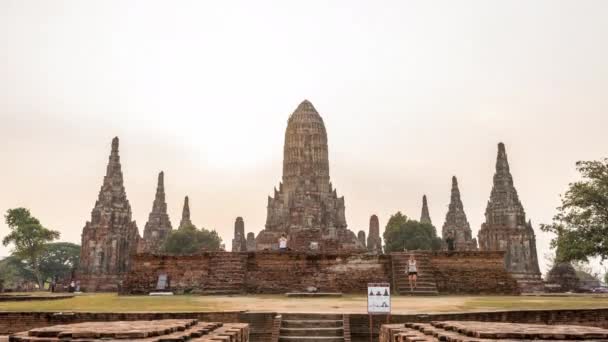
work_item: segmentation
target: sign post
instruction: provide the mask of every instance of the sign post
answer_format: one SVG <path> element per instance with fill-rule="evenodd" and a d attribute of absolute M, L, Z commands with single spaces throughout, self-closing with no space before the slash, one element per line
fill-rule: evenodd
<path fill-rule="evenodd" d="M 370 321 L 370 342 L 373 342 L 373 315 L 387 315 L 387 323 L 389 323 L 391 311 L 391 304 L 390 283 L 368 283 L 367 290 L 367 299 L 368 313 Z"/>

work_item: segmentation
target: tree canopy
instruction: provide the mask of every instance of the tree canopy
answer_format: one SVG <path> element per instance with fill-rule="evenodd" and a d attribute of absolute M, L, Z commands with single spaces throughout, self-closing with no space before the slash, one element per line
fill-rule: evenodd
<path fill-rule="evenodd" d="M 412 220 L 400 212 L 391 216 L 387 224 L 383 235 L 385 243 L 385 249 L 386 253 L 406 250 L 438 250 L 441 246 L 441 239 L 437 237 L 436 229 L 433 225 Z"/>
<path fill-rule="evenodd" d="M 33 217 L 28 209 L 24 208 L 8 209 L 4 219 L 10 230 L 9 234 L 3 238 L 2 242 L 5 247 L 12 243 L 15 247 L 12 251 L 13 256 L 25 262 L 26 267 L 32 274 L 36 282 L 43 288 L 45 280 L 44 276 L 41 271 L 41 265 L 42 257 L 46 250 L 47 243 L 59 238 L 60 234 L 59 232 L 45 228 L 37 218 Z"/>
<path fill-rule="evenodd" d="M 80 255 L 80 246 L 76 244 L 65 242 L 47 243 L 45 251 L 41 256 L 40 263 L 41 274 L 45 281 L 50 281 L 54 278 L 68 280 L 72 278 L 72 274 L 79 265 Z"/>
<path fill-rule="evenodd" d="M 10 256 L 0 260 L 0 279 L 3 283 L 3 288 L 16 288 L 20 285 L 27 282 L 35 282 L 35 279 L 33 275 L 26 267 L 26 266 L 22 260 L 14 256 Z"/>
<path fill-rule="evenodd" d="M 570 184 L 568 189 L 561 199 L 561 206 L 557 208 L 558 213 L 554 217 L 552 223 L 541 225 L 542 230 L 555 233 L 556 237 L 552 241 L 552 247 L 557 247 L 560 252 L 558 258 L 564 261 L 576 260 L 587 261 L 589 257 L 599 257 L 603 260 L 608 259 L 608 158 L 601 161 L 578 161 L 575 166 L 581 175 L 581 180 Z"/>
<path fill-rule="evenodd" d="M 176 255 L 183 255 L 194 254 L 203 251 L 219 251 L 222 240 L 215 230 L 197 229 L 193 224 L 173 231 L 172 231 L 164 243 L 162 248 L 165 253 Z"/>

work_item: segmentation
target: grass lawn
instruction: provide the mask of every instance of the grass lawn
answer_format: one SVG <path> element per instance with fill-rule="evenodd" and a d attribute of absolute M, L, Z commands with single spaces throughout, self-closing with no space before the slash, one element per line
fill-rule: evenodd
<path fill-rule="evenodd" d="M 126 312 L 150 311 L 161 312 L 220 311 L 246 310 L 255 311 L 296 312 L 321 312 L 366 313 L 366 297 L 362 295 L 348 295 L 341 298 L 287 298 L 281 295 L 221 296 L 179 296 L 161 297 L 139 296 L 119 296 L 115 294 L 103 293 L 101 294 L 84 294 L 70 299 L 24 302 L 0 302 L 0 311 L 49 311 Z M 574 296 L 454 296 L 419 297 L 394 296 L 392 299 L 393 313 L 398 314 L 480 311 L 550 309 L 608 308 L 608 296 L 592 295 L 578 295 Z"/>

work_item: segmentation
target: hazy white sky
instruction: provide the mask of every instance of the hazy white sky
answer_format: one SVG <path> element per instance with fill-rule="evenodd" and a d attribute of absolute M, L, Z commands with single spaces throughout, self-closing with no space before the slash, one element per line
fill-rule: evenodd
<path fill-rule="evenodd" d="M 604 1 L 243 1 L 48 1 L 0 0 L 0 211 L 19 206 L 28 207 L 46 226 L 61 231 L 63 240 L 80 242 L 80 232 L 92 209 L 104 175 L 112 136 L 120 136 L 122 163 L 128 197 L 141 233 L 152 205 L 157 172 L 164 169 L 168 204 L 173 225 L 178 226 L 184 194 L 190 196 L 194 224 L 218 230 L 229 249 L 235 216 L 244 216 L 246 231 L 259 232 L 265 221 L 266 198 L 280 181 L 284 130 L 288 116 L 303 98 L 310 99 L 323 116 L 328 132 L 332 183 L 346 199 L 348 226 L 354 230 L 367 229 L 370 214 L 378 214 L 382 228 L 390 215 L 398 210 L 418 219 L 422 195 L 427 193 L 433 223 L 440 229 L 448 207 L 452 174 L 458 176 L 466 212 L 475 235 L 481 224 L 492 181 L 497 142 L 505 141 L 516 185 L 525 208 L 536 229 L 541 267 L 550 237 L 538 230 L 538 223 L 549 222 L 568 183 L 576 179 L 575 161 L 606 157 L 608 114 L 608 2 Z M 0 255 L 8 255 L 8 249 L 0 246 Z M 1 223 L 0 237 L 8 232 Z"/>

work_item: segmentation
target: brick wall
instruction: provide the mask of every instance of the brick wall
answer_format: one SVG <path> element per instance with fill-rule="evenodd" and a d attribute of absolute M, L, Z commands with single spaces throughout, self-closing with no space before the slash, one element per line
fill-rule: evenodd
<path fill-rule="evenodd" d="M 450 252 L 442 251 L 440 252 L 429 252 L 429 258 L 431 266 L 433 267 L 438 291 L 443 294 L 474 294 L 478 295 L 487 294 L 518 294 L 519 292 L 516 281 L 506 270 L 504 266 L 504 252 L 500 251 L 459 251 Z"/>
<path fill-rule="evenodd" d="M 155 290 L 158 276 L 164 273 L 168 275 L 171 290 L 177 293 L 215 293 L 223 290 L 246 293 L 283 293 L 293 291 L 303 291 L 309 286 L 314 286 L 322 291 L 351 293 L 364 292 L 368 282 L 382 282 L 390 279 L 390 257 L 362 254 L 320 254 L 316 255 L 292 252 L 286 253 L 271 252 L 237 253 L 218 252 L 191 256 L 160 256 L 141 254 L 134 257 L 131 271 L 124 282 L 123 293 L 132 294 L 146 293 Z"/>

